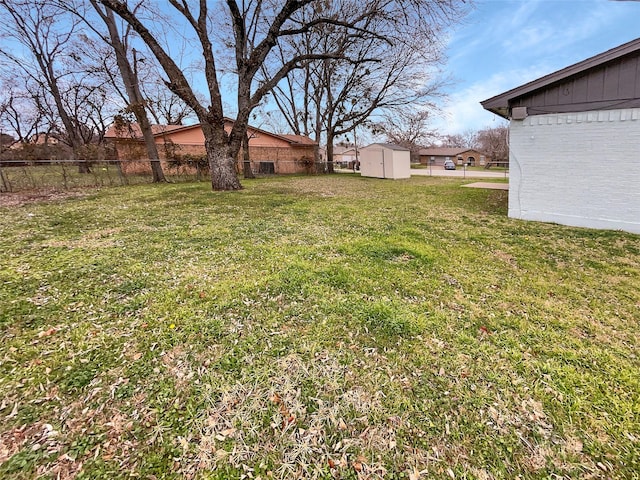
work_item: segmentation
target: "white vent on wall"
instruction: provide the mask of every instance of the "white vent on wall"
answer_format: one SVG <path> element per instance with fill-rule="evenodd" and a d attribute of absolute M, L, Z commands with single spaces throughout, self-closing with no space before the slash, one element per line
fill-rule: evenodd
<path fill-rule="evenodd" d="M 514 120 L 523 120 L 528 117 L 527 111 L 527 107 L 513 107 L 511 111 L 511 119 Z"/>

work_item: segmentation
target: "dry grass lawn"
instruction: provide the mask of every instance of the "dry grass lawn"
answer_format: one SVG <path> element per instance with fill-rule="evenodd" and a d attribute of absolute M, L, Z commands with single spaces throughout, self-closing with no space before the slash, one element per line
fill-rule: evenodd
<path fill-rule="evenodd" d="M 243 192 L 212 193 L 205 183 L 103 189 L 78 197 L 0 207 L 0 467 L 0 477 L 20 479 L 200 478 L 485 479 L 640 478 L 640 237 L 629 234 L 516 221 L 506 218 L 506 192 L 459 188 L 463 180 L 424 178 L 393 182 L 345 175 L 247 180 Z"/>

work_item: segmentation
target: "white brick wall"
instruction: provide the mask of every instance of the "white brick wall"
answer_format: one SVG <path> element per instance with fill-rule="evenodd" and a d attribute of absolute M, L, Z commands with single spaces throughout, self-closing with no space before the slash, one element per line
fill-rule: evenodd
<path fill-rule="evenodd" d="M 523 121 L 512 120 L 510 124 L 510 170 L 509 217 L 542 221 L 582 227 L 623 230 L 640 234 L 640 108 L 589 112 L 539 115 L 526 117 Z"/>

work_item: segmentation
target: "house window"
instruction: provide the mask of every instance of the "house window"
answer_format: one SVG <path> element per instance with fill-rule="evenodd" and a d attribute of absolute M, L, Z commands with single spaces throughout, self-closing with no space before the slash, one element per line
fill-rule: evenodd
<path fill-rule="evenodd" d="M 486 160 L 485 161 L 485 157 L 486 156 L 482 155 L 480 157 L 480 166 L 485 166 Z"/>
<path fill-rule="evenodd" d="M 259 173 L 262 174 L 275 174 L 275 167 L 274 162 L 260 162 L 259 165 Z"/>

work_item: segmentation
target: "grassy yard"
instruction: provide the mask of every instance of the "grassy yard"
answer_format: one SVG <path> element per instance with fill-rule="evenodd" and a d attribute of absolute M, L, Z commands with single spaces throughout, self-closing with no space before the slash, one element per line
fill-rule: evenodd
<path fill-rule="evenodd" d="M 335 176 L 246 180 L 243 192 L 212 194 L 207 183 L 110 188 L 79 198 L 0 208 L 0 478 L 156 479 L 297 478 L 430 478 L 475 479 L 640 478 L 640 236 L 510 220 L 506 216 L 506 192 L 459 188 L 461 180 L 430 178 L 394 181 Z"/>

